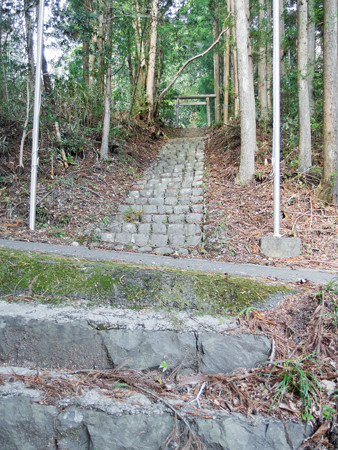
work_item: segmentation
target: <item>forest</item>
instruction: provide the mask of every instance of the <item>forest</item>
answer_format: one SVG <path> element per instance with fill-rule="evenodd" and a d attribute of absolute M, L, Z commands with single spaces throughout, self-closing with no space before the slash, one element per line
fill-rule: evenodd
<path fill-rule="evenodd" d="M 216 412 L 242 414 L 253 423 L 257 415 L 281 420 L 287 434 L 286 422 L 305 422 L 309 436 L 299 449 L 337 449 L 336 392 L 336 341 L 338 321 L 337 254 L 338 140 L 337 0 L 280 0 L 279 12 L 273 11 L 273 0 L 44 0 L 41 74 L 38 69 L 37 34 L 42 0 L 0 0 L 0 244 L 46 243 L 60 244 L 74 256 L 68 260 L 0 248 L 0 295 L 8 304 L 62 306 L 74 301 L 67 293 L 87 288 L 89 261 L 77 259 L 75 247 L 89 252 L 96 249 L 147 253 L 170 257 L 170 262 L 183 262 L 174 258 L 190 258 L 187 263 L 229 262 L 262 269 L 285 270 L 293 275 L 299 271 L 333 277 L 326 285 L 304 278 L 285 282 L 282 299 L 277 295 L 272 306 L 246 303 L 244 310 L 226 310 L 216 302 L 227 298 L 221 288 L 224 283 L 235 292 L 233 276 L 225 272 L 203 274 L 216 325 L 234 338 L 237 333 L 265 335 L 271 344 L 270 359 L 253 367 L 199 378 L 188 392 L 167 369 L 164 360 L 156 372 L 118 366 L 105 375 L 93 365 L 81 374 L 76 387 L 107 386 L 110 394 L 118 383 L 118 392 L 143 391 L 168 405 L 169 397 L 203 405 Z M 194 173 L 189 186 L 183 186 L 183 168 L 174 203 L 164 204 L 168 197 L 146 199 L 150 221 L 142 223 L 142 211 L 120 210 L 122 202 L 141 195 L 142 178 L 170 145 L 175 148 L 175 137 L 186 152 L 184 138 L 194 142 Z M 281 136 L 281 236 L 301 238 L 302 254 L 289 257 L 267 257 L 260 249 L 259 238 L 273 234 L 274 130 L 274 98 L 280 98 Z M 204 320 L 195 304 L 181 303 L 176 298 L 191 287 L 173 284 L 173 294 L 167 295 L 165 282 L 156 281 L 156 290 L 139 285 L 136 274 L 135 315 L 143 308 L 140 298 L 148 288 L 154 304 L 145 304 L 147 315 L 162 307 L 183 312 L 188 308 L 194 322 Z M 28 227 L 32 171 L 33 123 L 36 80 L 41 81 L 41 104 L 39 122 L 35 229 Z M 99 280 L 96 260 L 93 292 L 98 293 L 101 285 L 117 292 L 127 288 L 134 275 L 124 267 L 114 279 L 107 268 Z M 56 385 L 42 373 L 17 379 L 42 388 L 47 396 L 75 395 L 66 379 Z M 274 16 L 279 18 L 280 92 L 273 92 L 274 67 L 273 48 Z M 128 230 L 131 241 L 112 240 L 115 216 L 120 235 Z M 76 309 L 94 306 L 90 293 L 84 299 L 74 296 Z M 152 235 L 163 233 L 165 243 L 150 247 Z M 152 261 L 149 270 L 155 277 L 166 270 Z M 184 188 L 192 193 L 185 204 L 178 204 Z M 194 408 L 192 415 L 209 420 L 201 408 Z M 176 242 L 170 241 L 169 226 L 176 227 Z M 252 301 L 251 277 L 238 276 L 249 282 L 248 297 Z M 188 433 L 188 448 L 200 448 Z M 230 314 L 237 326 L 231 330 L 226 327 Z M 143 272 L 141 255 L 126 255 L 140 258 L 136 271 Z M 264 280 L 274 286 L 279 279 L 269 276 Z M 110 329 L 98 322 L 97 329 L 105 333 Z M 175 405 L 175 425 L 182 415 Z M 103 305 L 114 306 L 107 293 Z M 173 430 L 165 442 L 170 443 L 177 433 Z M 135 242 L 135 235 L 146 238 L 144 243 Z M 197 230 L 195 236 L 185 234 L 187 229 Z M 171 222 L 170 214 L 182 221 Z M 203 323 L 203 331 L 214 331 Z M 264 303 L 260 287 L 257 296 Z M 194 289 L 204 291 L 195 281 Z M 238 287 L 240 297 L 246 289 Z"/>
<path fill-rule="evenodd" d="M 271 174 L 273 75 L 272 52 L 273 17 L 272 2 L 261 0 L 220 1 L 216 0 L 124 0 L 119 2 L 104 0 L 62 0 L 45 3 L 42 61 L 42 91 L 40 125 L 40 185 L 38 193 L 38 223 L 41 232 L 48 227 L 49 238 L 65 237 L 64 228 L 72 224 L 76 229 L 67 240 L 83 234 L 84 221 L 103 220 L 108 212 L 104 205 L 113 206 L 126 191 L 130 182 L 154 159 L 161 143 L 172 131 L 175 124 L 176 100 L 179 95 L 211 95 L 211 125 L 208 139 L 210 176 L 207 181 L 209 200 L 223 207 L 225 196 L 231 212 L 231 205 L 238 209 L 238 198 L 216 188 L 220 178 L 249 191 L 249 198 L 257 187 L 262 192 L 270 186 Z M 287 234 L 295 235 L 299 226 L 305 237 L 305 248 L 313 261 L 314 237 L 306 219 L 324 221 L 317 232 L 318 247 L 332 252 L 337 194 L 337 8 L 335 0 L 283 1 L 279 3 L 281 81 L 282 183 L 287 198 L 282 206 Z M 37 27 L 39 2 L 28 0 L 2 0 L 0 22 L 0 171 L 2 231 L 4 236 L 19 232 L 26 225 L 30 166 Z M 207 127 L 207 108 L 190 105 L 180 108 L 179 127 Z M 74 191 L 83 201 L 102 203 L 102 196 L 106 196 L 102 211 L 97 205 L 97 218 L 82 213 L 90 207 L 71 204 Z M 263 198 L 251 198 L 252 205 L 259 203 L 260 219 L 252 228 L 265 231 L 268 195 Z M 241 244 L 232 244 L 232 250 L 226 249 L 227 256 L 239 255 Z M 249 239 L 253 239 L 253 231 L 240 224 Z M 219 226 L 227 213 L 223 211 L 216 221 Z M 86 184 L 79 181 L 87 169 Z M 254 254 L 256 259 L 255 244 L 250 244 Z"/>

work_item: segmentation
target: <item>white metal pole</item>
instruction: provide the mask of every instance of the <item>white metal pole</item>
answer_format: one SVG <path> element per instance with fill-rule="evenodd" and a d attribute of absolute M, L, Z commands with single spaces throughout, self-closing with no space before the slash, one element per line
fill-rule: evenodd
<path fill-rule="evenodd" d="M 36 206 L 37 176 L 39 160 L 38 156 L 39 136 L 40 108 L 41 100 L 41 76 L 42 54 L 43 31 L 44 15 L 44 0 L 40 0 L 39 5 L 38 30 L 37 39 L 37 58 L 35 78 L 34 105 L 33 120 L 32 143 L 31 170 L 30 208 L 29 223 L 30 230 L 35 230 Z"/>
<path fill-rule="evenodd" d="M 281 237 L 280 230 L 280 153 L 281 151 L 280 146 L 281 142 L 280 127 L 281 123 L 280 116 L 281 113 L 280 108 L 280 0 L 273 0 L 273 146 L 272 161 L 274 177 L 274 237 Z"/>

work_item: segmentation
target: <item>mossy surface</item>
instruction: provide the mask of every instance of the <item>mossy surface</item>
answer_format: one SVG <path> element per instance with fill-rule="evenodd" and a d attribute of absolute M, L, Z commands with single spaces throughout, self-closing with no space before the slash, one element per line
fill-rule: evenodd
<path fill-rule="evenodd" d="M 248 306 L 262 302 L 276 293 L 290 291 L 286 285 L 264 282 L 254 279 L 167 268 L 157 268 L 112 262 L 96 262 L 71 258 L 23 252 L 0 248 L 0 294 L 16 296 L 28 295 L 43 303 L 59 304 L 79 299 L 93 302 L 133 308 L 146 308 L 153 307 L 194 311 L 198 313 L 214 313 L 237 312 Z"/>

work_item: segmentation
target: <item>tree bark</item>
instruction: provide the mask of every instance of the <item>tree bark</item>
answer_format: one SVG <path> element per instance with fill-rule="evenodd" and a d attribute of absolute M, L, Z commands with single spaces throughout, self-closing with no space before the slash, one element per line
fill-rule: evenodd
<path fill-rule="evenodd" d="M 337 15 L 337 4 L 336 0 L 324 0 L 324 98 L 324 131 L 323 129 L 324 145 L 323 155 L 324 157 L 324 166 L 323 175 L 319 189 L 320 197 L 326 201 L 338 203 L 338 120 L 337 99 L 338 83 L 337 66 L 338 62 L 337 57 L 338 48 L 337 39 L 338 32 Z"/>
<path fill-rule="evenodd" d="M 141 12 L 138 0 L 133 1 L 133 5 L 136 16 L 132 21 L 137 49 L 138 60 L 135 72 L 135 85 L 132 97 L 132 102 L 133 104 L 131 109 L 134 115 L 138 115 L 142 116 L 142 111 L 145 107 L 146 93 L 147 69 L 145 53 L 144 38 L 144 30 L 142 30 L 141 20 L 140 18 Z"/>
<path fill-rule="evenodd" d="M 103 160 L 104 159 L 108 158 L 109 146 L 110 119 L 111 117 L 111 73 L 112 39 L 112 28 L 111 7 L 107 6 L 106 11 L 106 19 L 107 25 L 106 29 L 105 44 L 104 54 L 102 54 L 102 58 L 104 55 L 106 71 L 105 82 L 104 110 L 103 126 L 101 143 L 100 156 Z"/>
<path fill-rule="evenodd" d="M 224 61 L 224 90 L 223 113 L 223 119 L 225 125 L 229 122 L 229 88 L 230 66 L 230 28 L 226 32 L 225 38 Z M 229 0 L 227 1 L 228 13 L 229 11 Z"/>
<path fill-rule="evenodd" d="M 268 117 L 267 94 L 267 77 L 266 54 L 266 32 L 265 5 L 265 0 L 259 0 L 259 25 L 260 33 L 259 37 L 260 41 L 259 50 L 258 73 L 258 92 L 261 118 L 266 121 Z"/>
<path fill-rule="evenodd" d="M 234 44 L 232 47 L 231 58 L 232 56 L 232 79 L 233 85 L 234 107 L 234 118 L 238 117 L 239 113 L 239 101 L 240 103 L 239 96 L 238 75 L 237 52 L 236 42 L 235 29 L 232 29 L 232 33 L 234 38 Z M 235 15 L 235 11 L 234 0 L 230 0 L 231 4 L 231 13 Z"/>
<path fill-rule="evenodd" d="M 246 0 L 235 0 L 235 16 L 236 38 L 238 61 L 238 72 L 240 103 L 241 125 L 241 149 L 240 166 L 237 181 L 240 183 L 247 183 L 253 178 L 255 168 L 254 164 L 256 144 L 256 132 L 255 109 L 254 89 L 252 72 L 251 68 L 251 64 L 249 60 L 249 25 L 247 15 L 247 7 Z"/>
<path fill-rule="evenodd" d="M 272 46 L 270 45 L 271 46 L 267 46 L 266 59 L 267 57 L 267 104 L 268 110 L 272 110 Z M 267 1 L 266 5 L 267 9 L 266 8 L 267 14 L 267 34 L 268 36 L 272 36 L 272 29 L 271 25 L 272 15 L 272 11 L 271 6 L 272 2 L 268 1 Z"/>
<path fill-rule="evenodd" d="M 104 117 L 103 126 L 101 146 L 100 152 L 100 156 L 103 160 L 108 158 L 109 144 L 110 119 L 111 115 L 111 108 L 110 104 L 111 100 L 111 69 L 110 64 L 108 64 L 106 76 L 105 99 Z"/>
<path fill-rule="evenodd" d="M 157 35 L 158 13 L 158 0 L 153 0 L 152 5 L 152 11 L 151 34 L 150 39 L 149 58 L 147 78 L 147 84 L 146 91 L 148 106 L 149 107 L 148 118 L 149 122 L 152 122 L 153 118 L 154 108 L 154 87 L 155 73 L 156 57 Z"/>
<path fill-rule="evenodd" d="M 32 19 L 30 13 L 30 6 L 27 0 L 25 0 L 25 15 L 26 41 L 28 61 L 28 74 L 29 86 L 30 94 L 32 95 L 34 88 L 34 83 L 35 67 L 34 63 L 33 42 L 33 32 Z"/>
<path fill-rule="evenodd" d="M 83 39 L 82 46 L 82 55 L 83 75 L 83 81 L 86 86 L 89 86 L 89 41 L 88 37 L 84 37 Z"/>
<path fill-rule="evenodd" d="M 216 96 L 215 99 L 215 121 L 216 123 L 220 122 L 221 117 L 220 108 L 220 58 L 217 49 L 214 49 L 214 53 L 213 57 L 214 63 L 214 92 Z M 214 42 L 219 34 L 219 22 L 218 17 L 215 17 L 213 21 L 213 36 Z M 217 7 L 216 9 L 216 15 L 217 13 Z"/>
<path fill-rule="evenodd" d="M 308 79 L 308 5 L 307 0 L 300 0 L 298 3 L 298 52 L 297 56 L 298 66 L 298 105 L 299 127 L 299 168 L 300 172 L 306 171 L 310 168 L 312 163 L 311 152 L 311 133 L 310 110 Z"/>
<path fill-rule="evenodd" d="M 312 117 L 314 110 L 315 102 L 314 95 L 314 83 L 315 61 L 315 0 L 308 0 L 308 82 L 309 94 L 310 112 Z"/>

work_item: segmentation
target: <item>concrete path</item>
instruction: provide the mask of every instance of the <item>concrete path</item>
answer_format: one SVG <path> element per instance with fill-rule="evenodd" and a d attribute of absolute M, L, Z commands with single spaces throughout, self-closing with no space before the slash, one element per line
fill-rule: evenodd
<path fill-rule="evenodd" d="M 98 232 L 102 241 L 111 243 L 113 248 L 121 250 L 130 249 L 140 252 L 153 252 L 164 255 L 176 254 L 181 255 L 189 254 L 189 250 L 201 242 L 203 234 L 202 225 L 205 211 L 203 191 L 204 147 L 204 142 L 202 137 L 172 139 L 163 146 L 159 156 L 146 172 L 141 180 L 136 183 L 109 224 L 100 224 Z"/>
<path fill-rule="evenodd" d="M 320 271 L 311 269 L 295 269 L 249 264 L 239 264 L 200 259 L 201 258 L 176 258 L 150 254 L 131 253 L 119 251 L 91 250 L 86 247 L 49 244 L 32 242 L 14 241 L 0 239 L 0 247 L 8 248 L 23 251 L 47 253 L 93 260 L 112 261 L 121 261 L 136 264 L 148 265 L 158 267 L 169 267 L 187 270 L 195 270 L 204 272 L 221 273 L 240 276 L 270 278 L 291 282 L 305 279 L 315 283 L 325 284 L 337 279 L 337 274 L 324 271 Z"/>

